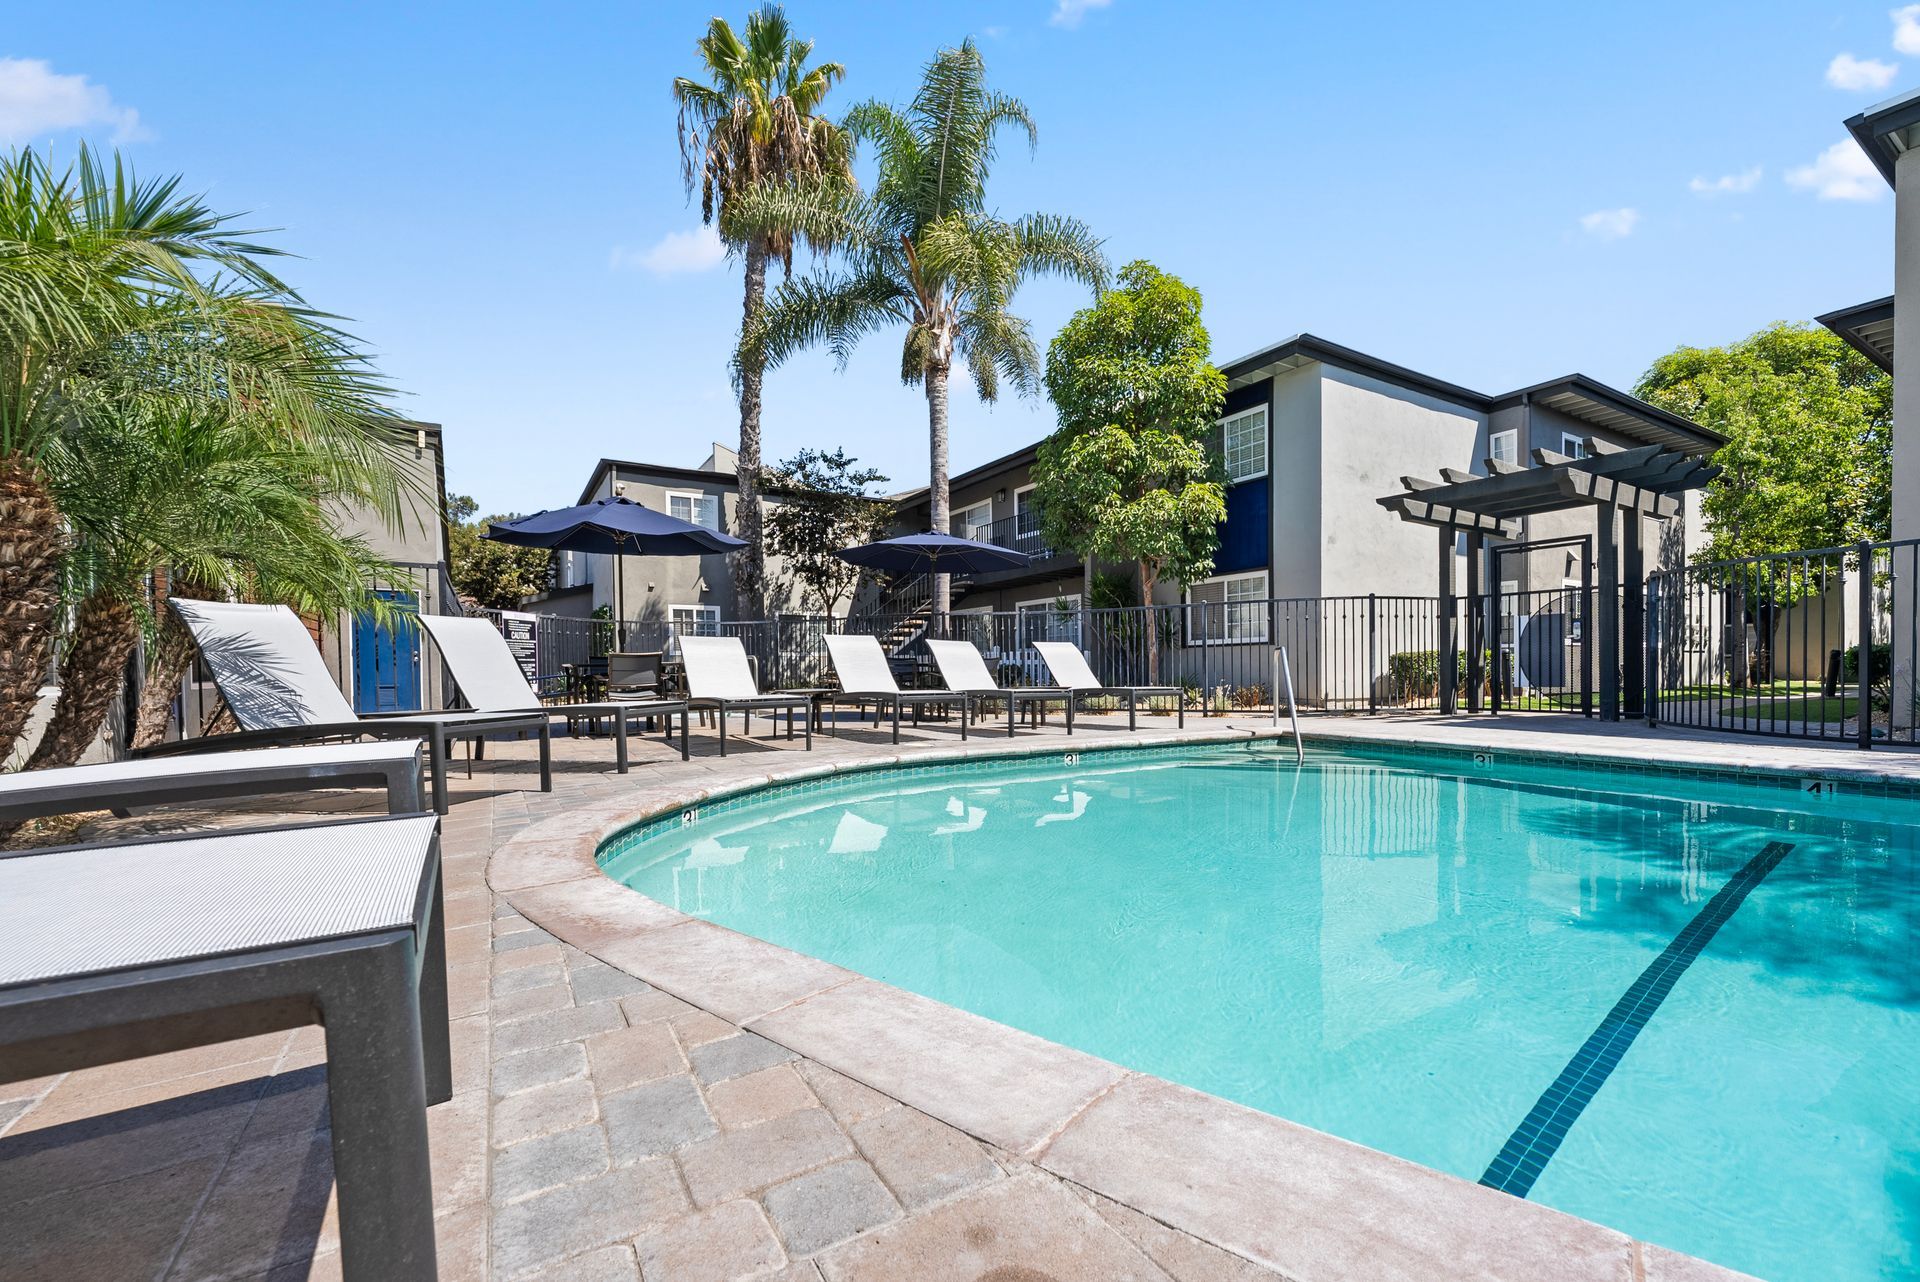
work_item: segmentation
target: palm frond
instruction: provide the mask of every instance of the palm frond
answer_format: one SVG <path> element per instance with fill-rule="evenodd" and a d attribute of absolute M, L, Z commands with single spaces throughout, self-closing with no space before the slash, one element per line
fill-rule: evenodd
<path fill-rule="evenodd" d="M 759 323 L 743 336 L 738 360 L 761 359 L 769 367 L 777 366 L 796 352 L 817 345 L 825 345 L 843 369 L 859 339 L 891 322 L 907 319 L 897 283 L 876 272 L 787 280 L 768 299 Z"/>

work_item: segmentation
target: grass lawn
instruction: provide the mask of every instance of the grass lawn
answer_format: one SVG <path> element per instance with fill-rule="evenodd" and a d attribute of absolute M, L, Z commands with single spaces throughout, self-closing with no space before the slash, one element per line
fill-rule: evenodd
<path fill-rule="evenodd" d="M 1839 721 L 1853 716 L 1858 702 L 1855 696 L 1822 696 L 1819 682 L 1781 680 L 1762 685 L 1737 687 L 1722 683 L 1663 689 L 1660 693 L 1661 703 L 1705 701 L 1713 705 L 1714 711 L 1724 716 L 1793 721 Z"/>

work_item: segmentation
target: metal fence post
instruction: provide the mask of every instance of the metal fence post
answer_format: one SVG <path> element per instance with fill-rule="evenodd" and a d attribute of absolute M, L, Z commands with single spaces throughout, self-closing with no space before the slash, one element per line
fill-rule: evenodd
<path fill-rule="evenodd" d="M 1368 597 L 1367 624 L 1367 665 L 1368 711 L 1370 715 L 1378 713 L 1378 692 L 1377 607 L 1378 601 L 1377 594 L 1370 593 Z"/>
<path fill-rule="evenodd" d="M 1872 726 L 1871 691 L 1873 602 L 1872 546 L 1864 542 L 1857 545 L 1856 553 L 1859 558 L 1857 671 L 1857 705 L 1856 712 L 1858 747 L 1864 750 L 1872 750 Z"/>

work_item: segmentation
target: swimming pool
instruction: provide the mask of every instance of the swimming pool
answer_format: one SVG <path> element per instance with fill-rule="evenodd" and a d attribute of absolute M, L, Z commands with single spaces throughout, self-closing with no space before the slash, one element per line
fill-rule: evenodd
<path fill-rule="evenodd" d="M 1071 1046 L 1607 1224 L 1633 1235 L 1781 1281 L 1912 1277 L 1920 1267 L 1920 889 L 1915 854 L 1920 801 L 1839 787 L 1832 791 L 1518 759 L 1368 748 L 1315 749 L 1299 769 L 1289 747 L 1234 746 L 1042 756 L 856 773 L 736 799 L 629 831 L 602 847 L 607 874 L 665 904 Z"/>

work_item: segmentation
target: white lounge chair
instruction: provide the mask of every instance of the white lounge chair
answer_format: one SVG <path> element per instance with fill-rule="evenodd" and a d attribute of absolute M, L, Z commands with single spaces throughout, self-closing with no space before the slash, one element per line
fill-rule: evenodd
<path fill-rule="evenodd" d="M 427 1107 L 453 1097 L 437 819 L 415 814 L 248 832 L 196 833 L 125 844 L 0 853 L 0 903 L 7 905 L 8 929 L 0 934 L 0 1081 L 23 1080 L 315 1024 L 324 1024 L 333 1172 L 337 1185 L 341 1263 L 346 1277 L 416 1282 L 437 1278 Z M 81 1263 L 75 1276 L 103 1276 Z M 272 1221 L 257 1225 L 271 1239 Z"/>
<path fill-rule="evenodd" d="M 534 732 L 539 738 L 541 791 L 551 791 L 550 717 L 545 713 L 409 712 L 390 715 L 357 715 L 333 680 L 305 626 L 288 607 L 176 599 L 169 602 L 191 632 L 225 702 L 242 728 L 241 732 L 187 739 L 143 750 L 135 755 L 145 757 L 355 738 L 420 739 L 427 744 L 436 813 L 447 813 L 447 764 L 450 743 L 460 739 L 476 741 L 491 733 Z"/>
<path fill-rule="evenodd" d="M 381 787 L 387 792 L 389 814 L 408 814 L 421 810 L 421 751 L 419 742 L 383 742 L 265 749 L 180 759 L 136 760 L 0 774 L 0 824 L 54 815 L 108 809 L 121 813 L 134 807 L 210 800 L 316 788 Z"/>
<path fill-rule="evenodd" d="M 859 708 L 872 703 L 876 709 L 876 720 L 881 711 L 891 708 L 893 725 L 892 742 L 899 743 L 903 708 L 914 708 L 916 725 L 920 707 L 959 704 L 961 737 L 966 739 L 972 699 L 968 693 L 948 691 L 901 691 L 878 639 L 868 634 L 827 635 L 824 639 L 840 688 L 828 698 L 832 709 L 844 700 Z"/>
<path fill-rule="evenodd" d="M 1074 707 L 1071 693 L 1062 689 L 1039 687 L 1002 688 L 995 683 L 979 651 L 970 641 L 928 640 L 926 644 L 933 656 L 943 681 L 950 691 L 967 694 L 976 707 L 983 702 L 1003 701 L 1008 709 L 1007 733 L 1014 735 L 1018 709 L 1043 710 L 1050 704 L 1059 703 L 1065 707 L 1067 734 L 1073 734 Z"/>
<path fill-rule="evenodd" d="M 689 758 L 687 702 L 669 700 L 631 700 L 543 705 L 497 628 L 486 619 L 443 616 L 420 616 L 418 621 L 437 646 L 465 700 L 476 711 L 494 713 L 541 712 L 570 719 L 608 717 L 613 722 L 618 773 L 629 772 L 628 723 L 629 717 L 660 718 L 666 722 L 670 741 L 673 713 L 681 717 L 680 749 L 683 760 Z"/>
<path fill-rule="evenodd" d="M 1126 700 L 1130 731 L 1137 728 L 1136 710 L 1140 698 L 1176 697 L 1178 724 L 1184 727 L 1184 688 L 1169 686 L 1132 686 L 1112 687 L 1103 685 L 1094 673 L 1080 649 L 1072 643 L 1063 641 L 1034 641 L 1032 646 L 1041 655 L 1056 683 L 1077 698 L 1092 695 L 1120 696 Z"/>
<path fill-rule="evenodd" d="M 787 739 L 793 739 L 795 709 L 801 710 L 807 751 L 812 749 L 812 697 L 804 694 L 761 693 L 755 680 L 743 645 L 738 637 L 684 636 L 678 638 L 691 707 L 713 709 L 717 712 L 721 756 L 727 755 L 727 714 L 736 709 L 743 713 L 743 734 L 750 726 L 750 714 L 757 709 L 776 713 L 783 708 L 787 711 Z"/>

